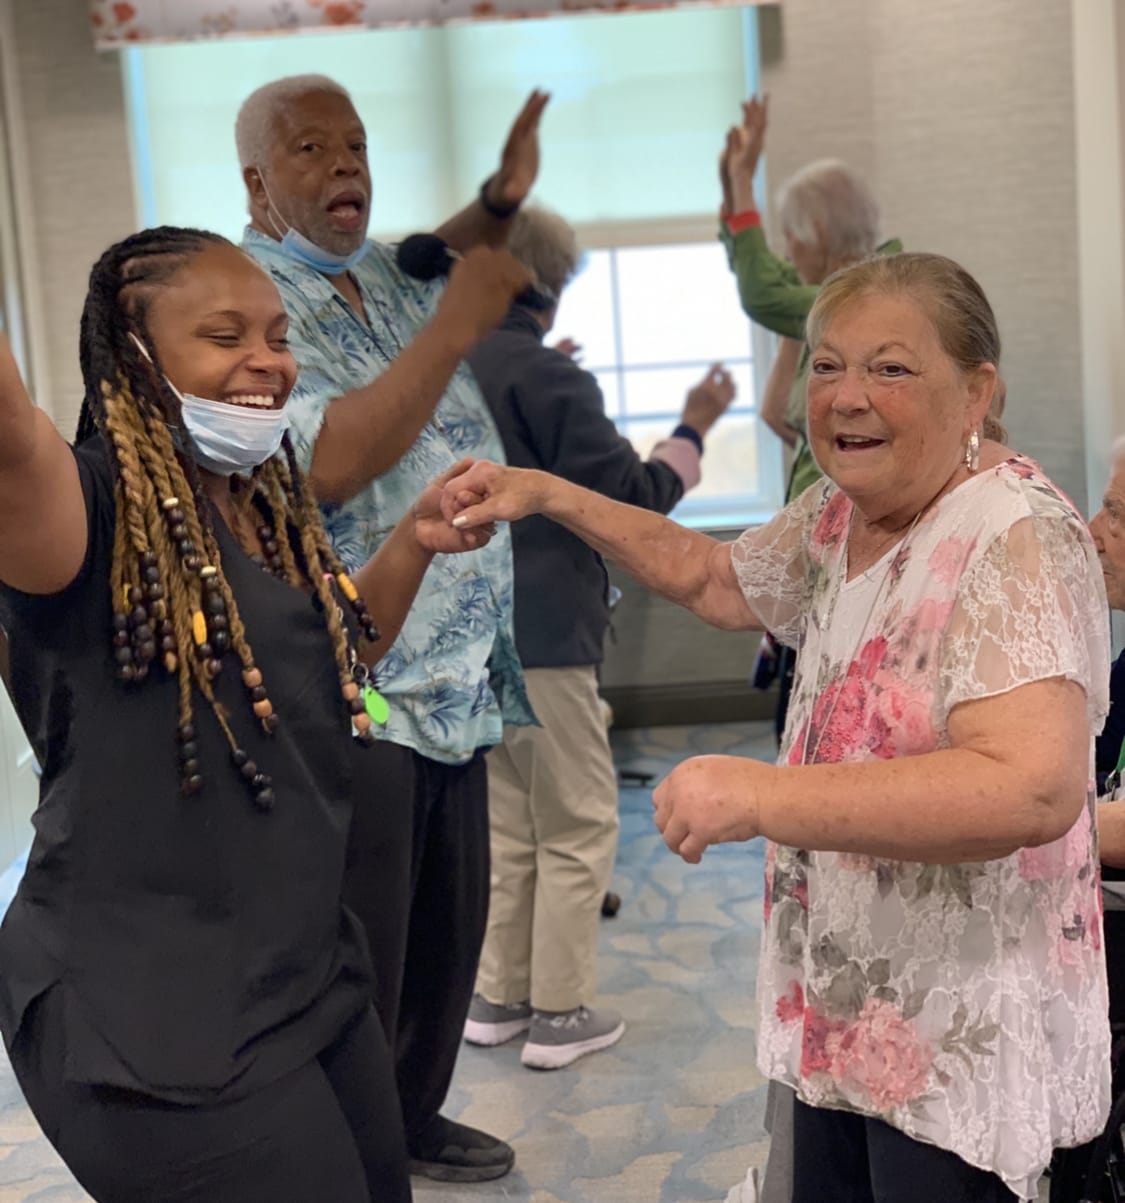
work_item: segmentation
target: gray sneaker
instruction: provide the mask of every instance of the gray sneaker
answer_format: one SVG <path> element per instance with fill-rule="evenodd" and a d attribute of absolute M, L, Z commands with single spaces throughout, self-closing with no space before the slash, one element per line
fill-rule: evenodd
<path fill-rule="evenodd" d="M 593 1010 L 583 1006 L 570 1011 L 558 1013 L 533 1011 L 528 1038 L 522 1051 L 521 1062 L 526 1066 L 539 1069 L 557 1069 L 568 1065 L 584 1055 L 605 1049 L 616 1043 L 625 1032 L 625 1025 L 619 1013 L 609 1009 Z"/>
<path fill-rule="evenodd" d="M 478 993 L 473 993 L 463 1033 L 465 1040 L 471 1044 L 490 1047 L 500 1045 L 529 1029 L 532 1021 L 532 1010 L 528 1001 L 512 1004 L 497 1004 L 490 1002 Z"/>

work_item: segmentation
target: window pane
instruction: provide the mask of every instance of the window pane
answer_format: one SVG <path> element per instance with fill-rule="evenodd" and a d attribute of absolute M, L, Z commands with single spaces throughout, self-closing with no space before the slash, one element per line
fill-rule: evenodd
<path fill-rule="evenodd" d="M 620 249 L 617 253 L 623 355 L 626 361 L 640 365 L 748 357 L 751 353 L 750 323 L 741 310 L 734 278 L 728 267 L 724 249 L 719 243 Z"/>
<path fill-rule="evenodd" d="M 682 410 L 687 393 L 702 380 L 709 366 L 709 361 L 687 367 L 640 369 L 627 368 L 624 373 L 624 408 L 626 415 L 632 418 L 660 415 L 668 416 L 675 424 Z M 734 377 L 737 392 L 733 405 L 738 409 L 753 409 L 755 405 L 752 365 L 746 361 L 726 365 Z"/>
<path fill-rule="evenodd" d="M 751 497 L 759 492 L 761 483 L 758 462 L 761 428 L 757 418 L 747 415 L 728 415 L 718 422 L 706 439 L 706 452 L 703 458 L 701 483 L 682 502 L 675 513 L 691 513 L 693 498 L 697 502 L 706 500 L 709 508 L 714 499 Z M 622 431 L 644 459 L 649 457 L 655 445 L 670 434 L 669 423 L 659 420 L 629 420 L 621 424 Z"/>
<path fill-rule="evenodd" d="M 471 187 L 495 168 L 496 147 L 481 139 L 481 129 L 502 130 L 532 86 L 546 87 L 553 95 L 543 123 L 547 148 L 536 193 L 575 222 L 632 220 L 714 212 L 719 202 L 715 164 L 724 130 L 738 117 L 738 102 L 755 89 L 747 63 L 747 22 L 741 10 L 730 8 L 571 17 L 565 20 L 480 23 L 448 28 L 450 87 L 461 101 L 453 111 L 456 157 L 464 186 Z"/>
<path fill-rule="evenodd" d="M 584 268 L 563 292 L 554 327 L 548 338 L 555 341 L 565 337 L 570 338 L 582 345 L 582 365 L 591 370 L 616 364 L 618 359 L 614 323 L 614 306 L 611 270 L 611 251 L 597 250 L 587 254 Z"/>

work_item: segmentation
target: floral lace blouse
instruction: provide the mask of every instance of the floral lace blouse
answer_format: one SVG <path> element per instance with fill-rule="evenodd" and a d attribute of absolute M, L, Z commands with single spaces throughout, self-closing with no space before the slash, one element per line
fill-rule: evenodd
<path fill-rule="evenodd" d="M 1109 1040 L 1094 813 L 1093 737 L 1088 804 L 1066 837 L 989 862 L 937 865 L 769 845 L 759 995 L 759 1062 L 765 1075 L 794 1087 L 805 1102 L 881 1118 L 912 1137 L 952 1151 L 973 1165 L 998 1174 L 1020 1197 L 1031 1197 L 1054 1147 L 1082 1143 L 1101 1130 L 1109 1104 Z M 921 754 L 949 746 L 948 717 L 956 705 L 1057 676 L 1084 688 L 1092 733 L 1100 729 L 1107 709 L 1110 653 L 1104 582 L 1085 523 L 1033 462 L 1019 457 L 977 475 L 943 497 L 875 569 L 846 583 L 846 544 L 853 505 L 829 481 L 817 482 L 766 526 L 746 533 L 732 547 L 732 567 L 749 604 L 770 630 L 801 649 L 781 758 L 784 763 L 852 762 Z"/>

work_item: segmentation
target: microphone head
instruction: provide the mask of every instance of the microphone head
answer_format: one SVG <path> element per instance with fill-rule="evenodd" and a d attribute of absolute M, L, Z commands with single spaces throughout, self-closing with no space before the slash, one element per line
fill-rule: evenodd
<path fill-rule="evenodd" d="M 406 275 L 418 280 L 429 281 L 448 274 L 452 266 L 453 258 L 445 241 L 434 233 L 417 233 L 407 237 L 398 246 L 396 253 L 396 264 Z"/>

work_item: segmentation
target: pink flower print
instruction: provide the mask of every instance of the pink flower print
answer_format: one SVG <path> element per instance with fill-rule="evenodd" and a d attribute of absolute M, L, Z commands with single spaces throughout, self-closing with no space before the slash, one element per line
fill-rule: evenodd
<path fill-rule="evenodd" d="M 847 532 L 851 516 L 851 504 L 843 493 L 838 492 L 829 501 L 815 527 L 812 536 L 813 541 L 826 548 L 838 544 Z"/>
<path fill-rule="evenodd" d="M 925 599 L 906 620 L 914 637 L 925 634 L 944 632 L 952 613 L 954 604 L 953 600 L 939 601 L 931 597 Z"/>
<path fill-rule="evenodd" d="M 1030 480 L 1038 478 L 1041 474 L 1041 470 L 1035 461 L 1022 456 L 1016 456 L 1006 462 L 1005 466 L 1015 475 L 1024 480 Z"/>
<path fill-rule="evenodd" d="M 894 1005 L 883 999 L 867 999 L 855 1024 L 846 1030 L 834 1045 L 829 1071 L 839 1085 L 859 1090 L 867 1096 L 878 1111 L 885 1113 L 924 1093 L 933 1061 L 932 1051 L 919 1037 L 913 1025 L 906 1021 Z"/>
<path fill-rule="evenodd" d="M 790 892 L 790 896 L 796 899 L 802 908 L 807 911 L 809 906 L 808 882 L 807 877 L 801 877 L 794 886 Z"/>
<path fill-rule="evenodd" d="M 860 675 L 858 665 L 853 661 L 842 680 L 838 680 L 825 689 L 814 706 L 809 737 L 809 746 L 813 763 L 837 763 L 842 761 L 860 745 L 865 727 L 869 688 Z"/>
<path fill-rule="evenodd" d="M 805 1011 L 804 992 L 799 981 L 794 980 L 790 984 L 788 992 L 777 1000 L 775 1007 L 775 1013 L 779 1021 L 783 1023 L 788 1023 L 801 1019 Z"/>
<path fill-rule="evenodd" d="M 969 556 L 975 546 L 976 539 L 960 539 L 953 536 L 940 541 L 929 556 L 927 566 L 932 576 L 948 586 L 956 585 L 962 574 Z"/>
<path fill-rule="evenodd" d="M 878 635 L 869 640 L 860 651 L 858 657 L 858 670 L 860 675 L 868 681 L 872 680 L 885 659 L 889 646 L 885 637 Z"/>
<path fill-rule="evenodd" d="M 840 1037 L 846 1030 L 847 1025 L 841 1021 L 833 1021 L 806 1006 L 804 1013 L 800 1076 L 806 1077 L 815 1072 L 829 1070 L 832 1064 L 834 1053 Z"/>
<path fill-rule="evenodd" d="M 870 724 L 872 731 L 882 734 L 882 740 L 873 749 L 876 755 L 886 758 L 921 754 L 934 750 L 937 739 L 929 697 L 888 673 L 880 673 L 875 680 L 874 711 Z"/>

